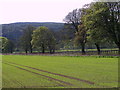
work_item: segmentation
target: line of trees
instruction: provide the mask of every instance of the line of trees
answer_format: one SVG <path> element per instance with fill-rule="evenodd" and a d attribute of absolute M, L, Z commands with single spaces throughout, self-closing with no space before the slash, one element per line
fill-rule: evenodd
<path fill-rule="evenodd" d="M 42 51 L 42 53 L 45 53 L 45 50 L 49 50 L 50 53 L 54 53 L 55 51 L 55 47 L 56 41 L 54 36 L 52 32 L 46 27 L 42 26 L 35 29 L 36 28 L 30 25 L 24 30 L 24 32 L 20 40 L 21 47 L 23 48 L 26 53 L 28 53 L 28 50 L 31 54 L 33 52 L 33 48 L 37 50 L 35 51 L 40 51 L 38 52 Z"/>
<path fill-rule="evenodd" d="M 29 53 L 27 52 L 32 53 L 34 48 L 35 50 L 40 52 L 45 53 L 45 49 L 46 50 L 48 51 L 48 49 L 50 53 L 54 53 L 55 51 L 56 40 L 53 34 L 48 28 L 43 26 L 36 28 L 30 25 L 28 25 L 24 30 L 24 32 L 20 39 L 19 44 L 21 49 L 22 49 L 26 52 L 24 53 Z M 13 49 L 15 48 L 13 42 L 8 39 L 5 37 L 0 37 L 0 42 L 1 46 L 0 48 L 2 53 L 13 53 Z"/>
<path fill-rule="evenodd" d="M 22 36 L 19 43 L 20 47 L 21 48 L 27 53 L 32 53 L 33 51 L 33 49 L 40 52 L 45 53 L 46 50 L 50 52 L 50 53 L 54 53 L 56 48 L 60 49 L 60 47 L 58 46 L 70 47 L 74 45 L 75 45 L 82 49 L 82 54 L 86 54 L 85 50 L 86 44 L 90 45 L 91 43 L 95 45 L 97 50 L 98 54 L 102 54 L 101 53 L 100 47 L 105 43 L 111 43 L 109 42 L 116 44 L 116 45 L 119 49 L 119 55 L 120 53 L 120 2 L 95 2 L 83 6 L 83 8 L 77 9 L 74 10 L 67 15 L 64 20 L 66 22 L 64 25 L 64 29 L 57 32 L 53 32 L 46 27 L 42 26 L 37 28 L 30 25 L 29 25 L 25 28 Z M 13 42 L 4 37 L 1 37 L 2 41 L 3 41 L 1 49 L 4 52 L 10 52 L 12 53 L 14 48 L 13 47 Z"/>
<path fill-rule="evenodd" d="M 119 50 L 119 55 L 120 53 L 120 2 L 95 2 L 93 3 L 89 3 L 91 4 L 84 5 L 84 7 L 80 9 L 76 9 L 69 13 L 68 14 L 65 18 L 64 21 L 69 24 L 73 26 L 75 30 L 75 39 L 74 37 L 75 42 L 77 45 L 82 47 L 82 54 L 85 54 L 85 46 L 86 42 L 93 42 L 96 46 L 99 55 L 100 53 L 100 44 L 104 43 L 108 41 L 112 41 L 118 46 Z"/>

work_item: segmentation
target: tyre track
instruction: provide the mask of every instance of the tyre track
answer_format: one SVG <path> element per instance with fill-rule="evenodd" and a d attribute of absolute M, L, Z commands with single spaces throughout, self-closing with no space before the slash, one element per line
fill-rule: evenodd
<path fill-rule="evenodd" d="M 57 79 L 51 77 L 41 74 L 28 70 L 14 65 L 9 64 L 11 63 L 2 62 L 5 64 L 18 68 L 18 69 L 26 71 L 34 74 L 42 76 L 51 80 L 57 81 L 66 85 L 70 85 L 68 86 L 74 85 L 72 84 L 68 82 L 67 82 Z M 64 86 L 65 85 L 59 84 L 60 86 Z"/>
<path fill-rule="evenodd" d="M 90 81 L 81 79 L 74 77 L 69 76 L 61 74 L 51 72 L 44 70 L 39 69 L 32 67 L 18 64 L 11 62 L 7 62 L 15 65 L 17 65 L 29 68 L 35 70 L 48 73 L 51 74 L 56 75 L 67 78 L 79 81 L 89 84 L 93 84 L 92 85 L 96 83 Z"/>

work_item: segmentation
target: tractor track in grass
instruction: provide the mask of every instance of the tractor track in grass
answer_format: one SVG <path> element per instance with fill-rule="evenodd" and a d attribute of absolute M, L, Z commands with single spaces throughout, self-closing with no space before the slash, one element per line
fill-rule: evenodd
<path fill-rule="evenodd" d="M 13 65 L 9 63 L 3 62 L 5 64 L 18 68 L 18 69 L 26 71 L 34 74 L 42 76 L 51 80 L 50 81 L 52 80 L 57 81 L 59 82 L 59 86 L 65 86 L 61 84 L 60 83 L 66 84 L 64 85 L 69 85 L 70 86 L 74 84 L 72 84 L 68 82 L 67 82 L 54 78 L 41 74 L 28 70 L 17 66 Z"/>
<path fill-rule="evenodd" d="M 30 66 L 20 65 L 20 64 L 17 64 L 12 62 L 7 62 L 7 63 L 14 64 L 14 65 L 23 66 L 23 67 L 27 67 L 27 68 L 33 69 L 33 70 L 37 70 L 37 71 L 46 72 L 46 73 L 53 74 L 53 75 L 61 76 L 61 77 L 69 78 L 69 79 L 73 79 L 73 80 L 81 81 L 82 82 L 89 84 L 94 85 L 95 83 L 87 80 L 80 79 L 75 77 L 67 76 L 68 75 L 58 74 L 58 73 L 53 73 L 53 72 L 50 72 L 45 70 L 37 69 L 38 68 L 30 67 Z M 6 61 L 5 61 L 6 62 Z"/>

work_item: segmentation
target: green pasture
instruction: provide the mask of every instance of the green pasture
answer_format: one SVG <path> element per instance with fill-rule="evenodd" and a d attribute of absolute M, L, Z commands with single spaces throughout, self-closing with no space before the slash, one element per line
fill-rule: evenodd
<path fill-rule="evenodd" d="M 33 56 L 27 55 L 29 56 L 21 55 L 3 55 L 2 58 L 3 73 L 2 74 L 2 84 L 3 88 L 109 88 L 118 87 L 118 58 L 116 57 L 109 57 L 103 58 L 105 57 L 89 56 L 81 56 L 77 57 L 67 56 L 39 56 L 35 55 Z"/>
<path fill-rule="evenodd" d="M 81 49 L 62 49 L 58 50 L 55 50 L 55 52 L 70 52 L 81 51 Z M 102 48 L 101 51 L 107 51 L 114 50 L 118 50 L 118 48 Z M 86 52 L 91 51 L 97 51 L 97 49 L 85 49 Z M 12 52 L 15 53 L 26 53 L 24 51 L 20 51 L 18 52 Z M 33 53 L 39 53 L 39 51 L 35 51 L 37 50 L 33 51 Z M 44 51 L 48 53 L 49 51 L 48 50 Z M 112 52 L 113 56 L 115 53 Z M 97 55 L 97 52 L 96 53 Z"/>
<path fill-rule="evenodd" d="M 59 50 L 55 50 L 58 52 L 69 51 L 81 51 L 81 49 L 63 49 Z M 101 51 L 106 50 L 118 50 L 118 48 L 102 48 Z M 85 49 L 85 51 L 97 51 L 97 49 Z"/>

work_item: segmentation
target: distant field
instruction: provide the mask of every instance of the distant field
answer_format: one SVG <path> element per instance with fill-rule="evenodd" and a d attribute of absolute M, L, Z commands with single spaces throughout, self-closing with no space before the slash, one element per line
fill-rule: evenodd
<path fill-rule="evenodd" d="M 56 50 L 54 51 L 59 53 L 60 52 L 79 52 L 80 54 L 81 49 L 62 49 L 60 50 Z M 118 48 L 102 48 L 101 51 L 112 51 L 116 50 L 117 52 Z M 85 49 L 86 52 L 90 52 L 93 51 L 94 52 L 95 51 L 97 55 L 97 49 Z M 12 52 L 15 53 L 26 53 L 24 51 L 20 51 L 18 52 Z M 33 51 L 33 53 L 38 53 L 38 51 Z M 45 52 L 49 52 L 47 49 Z M 112 52 L 112 54 L 116 54 L 114 53 Z"/>
<path fill-rule="evenodd" d="M 56 50 L 57 52 L 68 51 L 81 51 L 81 49 L 67 49 L 69 50 L 66 49 L 64 50 Z M 118 48 L 102 48 L 101 51 L 104 50 L 118 50 Z M 97 49 L 85 49 L 85 51 L 97 51 Z"/>
<path fill-rule="evenodd" d="M 12 55 L 4 55 L 2 56 L 3 60 L 3 83 L 2 81 L 3 88 L 55 88 L 100 88 L 108 88 L 117 87 L 118 85 L 118 59 L 117 57 L 109 58 L 100 58 L 96 56 L 82 56 L 78 57 L 64 56 L 34 56 Z"/>

